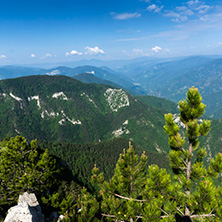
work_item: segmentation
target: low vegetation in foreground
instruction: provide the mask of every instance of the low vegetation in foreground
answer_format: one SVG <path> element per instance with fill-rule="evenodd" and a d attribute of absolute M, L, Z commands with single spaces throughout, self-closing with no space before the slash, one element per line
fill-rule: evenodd
<path fill-rule="evenodd" d="M 94 221 L 177 221 L 222 221 L 222 187 L 215 182 L 222 170 L 222 153 L 218 154 L 207 163 L 205 159 L 207 154 L 206 149 L 200 146 L 199 139 L 207 135 L 210 129 L 211 121 L 199 119 L 205 112 L 205 105 L 201 102 L 202 98 L 197 89 L 193 87 L 188 90 L 186 100 L 179 102 L 180 118 L 186 129 L 180 133 L 178 125 L 174 122 L 172 114 L 165 114 L 166 123 L 164 127 L 165 131 L 168 136 L 170 148 L 169 157 L 171 172 L 154 164 L 147 166 L 147 157 L 144 151 L 139 158 L 130 142 L 128 150 L 120 154 L 112 177 L 109 181 L 99 170 L 96 165 L 93 169 L 89 189 L 83 188 L 78 184 L 65 163 L 50 155 L 48 150 L 40 150 L 36 141 L 29 143 L 21 137 L 6 139 L 1 143 L 0 156 L 1 160 L 0 165 L 0 206 L 1 214 L 4 215 L 8 208 L 17 202 L 18 194 L 25 191 L 35 192 L 44 211 L 56 210 L 65 215 L 64 221 L 79 221 L 83 222 Z"/>

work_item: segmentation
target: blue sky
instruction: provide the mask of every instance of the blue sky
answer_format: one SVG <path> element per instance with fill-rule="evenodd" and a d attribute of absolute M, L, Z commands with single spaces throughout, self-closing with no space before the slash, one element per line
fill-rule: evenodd
<path fill-rule="evenodd" d="M 222 55 L 222 1 L 212 0 L 203 1 L 198 0 L 111 0 L 30 0 L 0 0 L 0 65 L 13 64 L 22 64 L 46 62 L 67 61 L 96 58 L 105 60 L 110 59 L 128 59 L 142 56 L 175 57 L 179 56 L 216 54 Z"/>

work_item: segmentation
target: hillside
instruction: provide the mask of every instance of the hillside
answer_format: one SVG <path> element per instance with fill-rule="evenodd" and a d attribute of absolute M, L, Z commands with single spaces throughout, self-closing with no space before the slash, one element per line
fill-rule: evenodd
<path fill-rule="evenodd" d="M 157 63 L 149 66 L 139 66 L 135 72 L 131 73 L 132 77 L 148 94 L 168 99 L 174 102 L 177 102 L 183 98 L 189 88 L 193 86 L 197 87 L 200 91 L 203 98 L 203 102 L 207 104 L 206 113 L 209 116 L 213 118 L 222 118 L 222 103 L 221 96 L 222 90 L 221 86 L 222 64 L 222 59 L 218 58 L 199 56 L 195 56 L 166 62 Z"/>
<path fill-rule="evenodd" d="M 132 95 L 137 95 L 139 94 L 127 88 L 121 86 L 113 82 L 103 79 L 100 78 L 91 73 L 80 73 L 82 74 L 75 75 L 73 78 L 80 81 L 84 83 L 94 83 L 98 84 L 107 85 L 117 88 L 121 88 Z"/>
<path fill-rule="evenodd" d="M 84 83 L 95 83 L 99 84 L 112 86 L 117 88 L 121 88 L 121 86 L 110 81 L 102 79 L 98 77 L 97 77 L 91 73 L 80 73 L 82 74 L 75 75 L 73 78 L 80 81 Z"/>
<path fill-rule="evenodd" d="M 74 177 L 79 181 L 86 186 L 88 185 L 91 177 L 91 172 L 95 163 L 102 173 L 103 172 L 106 179 L 110 179 L 113 175 L 113 171 L 120 154 L 123 153 L 123 149 L 127 150 L 129 145 L 129 141 L 125 139 L 121 138 L 115 138 L 105 142 L 95 143 L 80 144 L 60 143 L 50 142 L 44 141 L 40 143 L 40 146 L 48 149 L 50 153 L 60 158 L 67 163 L 72 172 Z M 162 167 L 169 169 L 169 164 L 168 159 L 166 154 L 161 154 L 147 150 L 146 154 L 148 157 L 148 161 L 147 165 L 156 164 Z M 133 143 L 134 151 L 140 156 L 143 151 L 139 146 Z"/>
<path fill-rule="evenodd" d="M 110 81 L 119 85 L 125 88 L 127 88 L 139 94 L 145 94 L 145 92 L 141 87 L 134 84 L 134 81 L 120 73 L 112 70 L 107 67 L 103 67 L 87 66 L 80 66 L 72 69 L 72 77 L 74 77 L 76 75 L 83 73 L 89 73 L 93 74 L 97 77 L 101 79 Z"/>
<path fill-rule="evenodd" d="M 109 86 L 94 84 L 84 84 L 72 78 L 64 76 L 31 76 L 14 79 L 9 79 L 0 81 L 0 118 L 1 126 L 0 137 L 20 135 L 24 136 L 29 140 L 34 139 L 75 143 L 95 142 L 104 141 L 120 136 L 131 139 L 144 149 L 157 152 L 168 152 L 167 138 L 162 127 L 164 123 L 163 114 L 161 110 L 150 107 L 142 103 L 121 89 L 112 88 Z"/>
<path fill-rule="evenodd" d="M 179 109 L 177 108 L 177 104 L 168 100 L 163 98 L 159 98 L 154 96 L 144 95 L 146 96 L 137 96 L 136 98 L 143 103 L 148 105 L 148 106 L 162 110 L 163 113 L 172 113 L 174 114 L 179 112 Z"/>

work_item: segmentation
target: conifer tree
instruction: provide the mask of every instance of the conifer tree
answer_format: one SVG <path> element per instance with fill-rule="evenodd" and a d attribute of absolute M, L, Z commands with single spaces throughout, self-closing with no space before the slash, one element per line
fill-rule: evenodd
<path fill-rule="evenodd" d="M 169 216 L 161 207 L 166 204 L 168 208 L 172 204 L 168 200 L 174 188 L 172 187 L 170 177 L 165 170 L 161 169 L 155 165 L 150 165 L 148 174 L 147 169 L 147 158 L 144 152 L 139 159 L 135 153 L 131 144 L 130 144 L 128 150 L 123 152 L 117 162 L 112 179 L 108 182 L 104 180 L 103 174 L 98 174 L 98 168 L 94 167 L 92 179 L 94 183 L 99 184 L 101 199 L 100 203 L 101 205 L 101 216 L 108 221 L 138 221 L 140 218 L 144 221 L 158 221 L 162 218 L 165 221 L 171 221 Z"/>
<path fill-rule="evenodd" d="M 29 143 L 21 136 L 17 136 L 15 137 L 3 142 L 0 147 L 0 207 L 6 207 L 6 210 L 10 205 L 16 204 L 19 194 L 20 194 L 26 191 L 29 192 L 34 192 L 38 197 L 38 195 L 42 196 L 46 191 L 56 183 L 56 175 L 58 175 L 59 171 L 56 167 L 55 159 L 49 156 L 49 154 L 47 150 L 41 154 L 37 151 L 37 142 L 38 141 L 34 140 Z"/>
<path fill-rule="evenodd" d="M 222 218 L 218 209 L 220 208 L 218 198 L 218 194 L 217 189 L 213 182 L 212 178 L 217 177 L 222 170 L 222 155 L 218 154 L 215 159 L 211 159 L 208 169 L 204 166 L 204 157 L 206 157 L 207 153 L 205 148 L 199 147 L 199 138 L 208 134 L 211 124 L 209 120 L 204 120 L 198 119 L 204 114 L 206 105 L 203 105 L 201 96 L 197 88 L 192 87 L 187 91 L 187 99 L 179 102 L 180 118 L 185 127 L 185 134 L 187 137 L 187 141 L 180 135 L 178 125 L 174 122 L 172 114 L 165 114 L 166 124 L 164 127 L 165 131 L 169 136 L 169 143 L 171 150 L 169 154 L 170 159 L 170 163 L 176 179 L 181 186 L 181 189 L 177 191 L 179 197 L 176 201 L 176 206 L 177 212 L 180 216 L 188 218 L 191 221 L 221 221 Z"/>
<path fill-rule="evenodd" d="M 83 188 L 81 192 L 81 194 L 78 199 L 77 204 L 78 209 L 76 219 L 77 217 L 77 221 L 81 222 L 85 222 L 98 221 L 96 217 L 95 216 L 99 209 L 99 204 L 94 196 L 93 196 L 88 192 L 87 192 L 86 188 Z"/>

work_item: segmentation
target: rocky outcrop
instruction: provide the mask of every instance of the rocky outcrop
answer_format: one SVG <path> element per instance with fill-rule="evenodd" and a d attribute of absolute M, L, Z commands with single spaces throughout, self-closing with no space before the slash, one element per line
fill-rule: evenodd
<path fill-rule="evenodd" d="M 10 208 L 8 211 L 7 217 L 6 217 L 4 222 L 44 222 L 44 216 L 42 213 L 41 208 L 39 204 L 35 195 L 36 194 L 29 194 L 26 192 L 19 196 L 18 205 L 15 206 Z"/>

